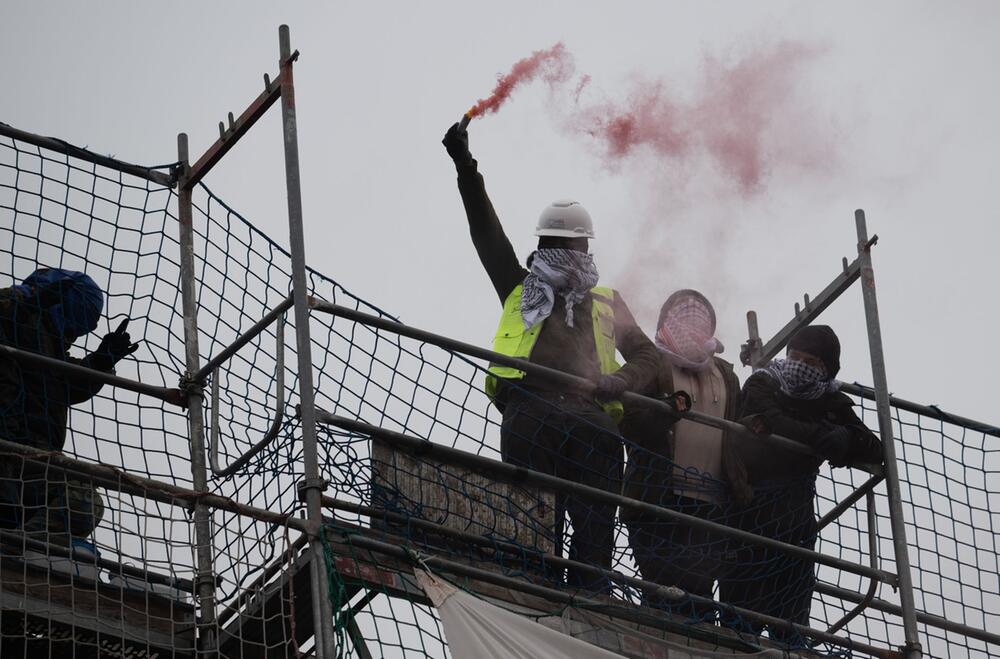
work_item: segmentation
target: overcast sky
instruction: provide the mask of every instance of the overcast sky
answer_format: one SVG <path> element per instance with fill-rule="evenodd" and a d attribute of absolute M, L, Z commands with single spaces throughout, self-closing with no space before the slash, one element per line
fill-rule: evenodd
<path fill-rule="evenodd" d="M 491 339 L 500 307 L 471 246 L 451 164 L 439 142 L 443 133 L 515 60 L 562 41 L 590 82 L 581 101 L 592 108 L 627 102 L 639 84 L 653 83 L 708 123 L 757 112 L 767 165 L 752 190 L 741 189 L 711 157 L 661 158 L 644 149 L 610 164 L 602 144 L 577 128 L 578 109 L 540 83 L 523 87 L 498 114 L 475 121 L 470 141 L 498 213 L 521 256 L 530 252 L 537 213 L 555 197 L 576 197 L 590 209 L 599 231 L 593 246 L 604 284 L 620 287 L 647 332 L 664 297 L 678 287 L 698 287 L 716 301 L 726 357 L 734 361 L 746 334 L 745 311 L 757 309 L 765 336 L 783 326 L 803 293 L 815 294 L 839 272 L 841 256 L 855 257 L 854 208 L 867 210 L 870 230 L 881 237 L 874 254 L 890 387 L 902 396 L 990 422 L 1000 421 L 995 409 L 998 323 L 997 197 L 1000 101 L 996 70 L 1000 46 L 1000 5 L 991 2 L 935 3 L 672 2 L 610 3 L 296 3 L 294 9 L 263 2 L 4 2 L 0 10 L 0 52 L 3 64 L 0 121 L 146 165 L 176 160 L 176 133 L 188 132 L 193 156 L 209 146 L 228 110 L 237 114 L 263 89 L 262 73 L 277 73 L 277 25 L 287 23 L 300 56 L 296 78 L 307 253 L 310 264 L 408 323 L 485 346 Z M 276 107 L 205 182 L 267 234 L 288 245 L 279 113 Z M 871 383 L 861 293 L 856 287 L 823 317 L 843 337 L 843 379 Z M 789 46 L 788 55 L 769 60 L 781 85 L 708 95 L 712 75 Z"/>

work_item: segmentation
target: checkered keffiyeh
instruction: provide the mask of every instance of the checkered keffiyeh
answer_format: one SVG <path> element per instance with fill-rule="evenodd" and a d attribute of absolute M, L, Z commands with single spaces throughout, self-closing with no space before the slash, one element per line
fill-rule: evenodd
<path fill-rule="evenodd" d="M 815 400 L 826 394 L 837 391 L 840 385 L 838 381 L 828 377 L 825 368 L 817 368 L 796 360 L 784 359 L 776 359 L 762 369 L 778 382 L 783 393 L 793 398 L 808 400 Z"/>
<path fill-rule="evenodd" d="M 590 254 L 568 249 L 547 248 L 536 250 L 529 273 L 524 279 L 521 303 L 521 315 L 527 329 L 542 321 L 552 313 L 556 293 L 565 299 L 565 320 L 568 327 L 573 327 L 574 306 L 582 301 L 590 289 L 596 285 L 600 276 Z"/>
<path fill-rule="evenodd" d="M 713 336 L 715 329 L 712 311 L 699 298 L 687 297 L 670 307 L 663 318 L 654 341 L 658 348 L 667 354 L 675 366 L 697 371 L 703 370 L 711 366 L 713 354 L 724 351 L 723 345 Z"/>

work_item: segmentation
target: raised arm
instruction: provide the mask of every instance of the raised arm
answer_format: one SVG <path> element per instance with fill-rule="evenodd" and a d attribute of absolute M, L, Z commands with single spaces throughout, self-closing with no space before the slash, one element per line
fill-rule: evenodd
<path fill-rule="evenodd" d="M 443 143 L 455 164 L 458 176 L 458 186 L 466 212 L 473 244 L 502 304 L 517 285 L 523 281 L 527 271 L 519 262 L 512 246 L 504 231 L 486 191 L 483 177 L 478 171 L 478 164 L 469 151 L 467 131 L 454 124 L 445 135 Z"/>

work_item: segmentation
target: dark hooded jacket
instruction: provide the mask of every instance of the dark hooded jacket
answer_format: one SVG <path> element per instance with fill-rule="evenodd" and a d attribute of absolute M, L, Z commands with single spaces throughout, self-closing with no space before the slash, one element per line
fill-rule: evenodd
<path fill-rule="evenodd" d="M 0 357 L 0 438 L 48 450 L 61 450 L 65 442 L 69 406 L 87 401 L 101 390 L 101 384 L 18 362 L 11 358 Z M 67 353 L 68 345 L 76 337 L 69 333 L 75 322 L 71 314 L 52 314 L 51 307 L 43 308 L 28 286 L 21 285 L 0 290 L 0 344 L 100 370 L 111 371 L 113 366 L 99 356 L 90 355 L 82 359 L 71 358 Z"/>
<path fill-rule="evenodd" d="M 853 430 L 853 442 L 846 459 L 847 466 L 881 463 L 881 443 L 854 412 L 852 399 L 842 392 L 828 393 L 815 400 L 793 399 L 782 392 L 776 380 L 765 372 L 759 370 L 747 380 L 743 387 L 739 421 L 748 425 L 760 418 L 768 431 L 815 447 L 817 440 L 836 426 L 846 426 Z M 799 483 L 804 479 L 814 478 L 824 460 L 817 456 L 803 454 L 776 447 L 765 441 L 754 441 L 749 438 L 733 438 L 730 448 L 735 460 L 727 475 L 735 492 L 742 494 L 736 498 L 745 502 L 750 489 L 764 484 L 773 485 L 786 481 Z"/>

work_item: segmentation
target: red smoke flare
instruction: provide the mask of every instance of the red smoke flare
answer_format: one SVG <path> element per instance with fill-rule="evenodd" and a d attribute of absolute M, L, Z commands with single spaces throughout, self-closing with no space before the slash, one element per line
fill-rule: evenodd
<path fill-rule="evenodd" d="M 567 81 L 572 76 L 574 67 L 571 55 L 567 52 L 563 43 L 559 42 L 549 49 L 537 51 L 530 56 L 515 63 L 508 74 L 498 76 L 498 80 L 493 92 L 488 98 L 479 100 L 466 114 L 470 117 L 475 117 L 487 112 L 495 113 L 508 98 L 516 87 L 522 83 L 533 81 L 540 73 L 549 86 Z"/>

